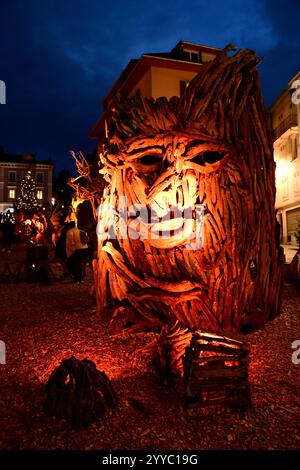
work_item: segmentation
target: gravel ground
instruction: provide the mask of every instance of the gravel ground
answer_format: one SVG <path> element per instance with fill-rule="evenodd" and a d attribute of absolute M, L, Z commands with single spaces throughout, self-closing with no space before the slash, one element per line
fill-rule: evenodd
<path fill-rule="evenodd" d="M 292 286 L 286 286 L 282 314 L 260 331 L 248 336 L 251 347 L 250 379 L 252 390 L 253 409 L 246 414 L 219 407 L 183 411 L 181 404 L 181 397 L 174 387 L 160 384 L 154 372 L 147 367 L 147 361 L 140 350 L 155 338 L 153 333 L 110 338 L 107 330 L 96 315 L 92 300 L 88 293 L 89 282 L 78 285 L 67 283 L 48 286 L 23 284 L 15 285 L 0 285 L 0 340 L 5 341 L 7 348 L 7 365 L 0 365 L 0 449 L 154 449 L 158 450 L 243 449 L 300 449 L 300 365 L 293 365 L 291 343 L 300 337 L 300 290 Z M 104 370 L 111 379 L 118 396 L 119 404 L 116 410 L 107 414 L 100 424 L 95 424 L 86 429 L 75 430 L 63 420 L 59 422 L 43 413 L 44 386 L 52 370 L 72 354 L 81 359 L 86 357 L 95 362 L 99 370 Z"/>

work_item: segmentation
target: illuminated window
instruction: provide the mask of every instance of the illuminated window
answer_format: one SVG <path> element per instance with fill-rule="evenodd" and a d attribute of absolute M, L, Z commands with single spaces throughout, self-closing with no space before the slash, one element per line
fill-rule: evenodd
<path fill-rule="evenodd" d="M 42 200 L 43 198 L 43 191 L 39 190 L 37 192 L 37 199 Z"/>
<path fill-rule="evenodd" d="M 9 189 L 9 199 L 15 199 L 15 190 L 13 189 Z"/>

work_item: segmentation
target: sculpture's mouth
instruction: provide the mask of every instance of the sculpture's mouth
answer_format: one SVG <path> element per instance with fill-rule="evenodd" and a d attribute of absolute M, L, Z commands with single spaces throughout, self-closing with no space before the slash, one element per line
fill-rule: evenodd
<path fill-rule="evenodd" d="M 197 190 L 197 185 L 196 178 L 194 178 L 192 187 L 183 178 L 181 181 L 170 183 L 165 190 L 154 193 L 150 193 L 148 197 L 148 204 L 140 207 L 137 215 L 135 207 L 133 207 L 133 213 L 129 212 L 128 229 L 128 235 L 136 239 L 146 240 L 152 246 L 158 248 L 173 248 L 188 243 L 195 242 L 197 238 L 201 237 L 201 233 L 203 222 L 203 206 L 201 206 Z"/>
<path fill-rule="evenodd" d="M 109 204 L 101 207 L 101 214 L 97 228 L 98 237 L 104 242 L 108 240 L 122 238 L 140 239 L 155 248 L 168 249 L 188 244 L 190 249 L 201 248 L 203 238 L 202 234 L 204 213 L 204 206 L 200 204 L 200 200 L 198 188 L 198 179 L 194 172 L 190 172 L 180 177 L 176 175 L 171 179 L 161 182 L 151 188 L 147 195 L 144 191 L 135 198 L 131 205 L 125 197 L 122 208 L 110 207 Z M 137 182 L 133 181 L 131 191 L 133 195 L 137 190 Z"/>

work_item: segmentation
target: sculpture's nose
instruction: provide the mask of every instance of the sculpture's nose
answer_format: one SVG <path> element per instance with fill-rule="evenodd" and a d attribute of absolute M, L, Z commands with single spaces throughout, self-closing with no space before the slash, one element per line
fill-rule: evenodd
<path fill-rule="evenodd" d="M 181 173 L 183 165 L 183 161 L 182 158 L 178 157 L 179 158 L 175 158 L 174 167 L 175 167 L 175 171 L 177 174 Z"/>
<path fill-rule="evenodd" d="M 182 156 L 184 154 L 185 150 L 185 145 L 182 143 L 177 143 L 176 147 L 174 148 L 170 145 L 167 150 L 167 159 L 170 164 L 174 167 L 175 171 L 177 174 L 181 173 L 183 165 L 183 161 Z"/>

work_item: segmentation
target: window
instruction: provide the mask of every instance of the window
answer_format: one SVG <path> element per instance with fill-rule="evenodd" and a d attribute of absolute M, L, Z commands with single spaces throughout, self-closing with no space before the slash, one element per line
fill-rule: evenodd
<path fill-rule="evenodd" d="M 44 174 L 42 173 L 37 173 L 37 183 L 43 183 L 44 181 Z"/>
<path fill-rule="evenodd" d="M 13 189 L 9 189 L 9 199 L 15 199 L 15 190 Z"/>
<path fill-rule="evenodd" d="M 185 60 L 189 61 L 190 59 L 190 55 L 188 51 L 183 50 L 182 53 L 182 59 Z"/>
<path fill-rule="evenodd" d="M 280 146 L 280 151 L 281 157 L 285 157 L 286 151 L 286 145 L 285 143 Z"/>
<path fill-rule="evenodd" d="M 195 62 L 199 62 L 199 53 L 197 52 L 192 52 L 191 55 L 191 61 Z"/>
<path fill-rule="evenodd" d="M 16 181 L 16 172 L 14 171 L 9 171 L 8 176 L 8 181 L 11 183 L 15 183 Z"/>
<path fill-rule="evenodd" d="M 294 190 L 297 196 L 300 192 L 300 170 L 298 170 L 294 172 Z"/>
<path fill-rule="evenodd" d="M 182 59 L 187 61 L 196 62 L 200 63 L 200 56 L 199 51 L 194 51 L 186 49 L 183 49 L 182 52 Z"/>
<path fill-rule="evenodd" d="M 298 140 L 296 135 L 293 140 L 292 155 L 292 160 L 295 160 L 298 156 Z"/>
<path fill-rule="evenodd" d="M 289 140 L 289 153 L 291 157 L 291 161 L 295 160 L 298 156 L 298 140 L 297 136 L 291 136 Z"/>
<path fill-rule="evenodd" d="M 43 191 L 39 190 L 37 192 L 37 199 L 42 200 L 43 198 Z"/>

